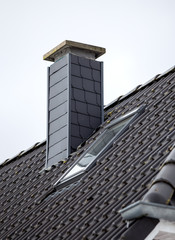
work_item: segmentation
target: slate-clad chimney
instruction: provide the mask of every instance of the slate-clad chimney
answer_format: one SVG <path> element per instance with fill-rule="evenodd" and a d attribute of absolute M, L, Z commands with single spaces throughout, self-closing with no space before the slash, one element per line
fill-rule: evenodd
<path fill-rule="evenodd" d="M 44 55 L 43 59 L 55 62 L 48 68 L 48 106 L 47 147 L 46 168 L 66 158 L 71 153 L 76 150 L 77 146 L 88 138 L 92 133 L 103 121 L 103 63 L 95 60 L 98 57 L 105 53 L 105 49 L 103 48 L 66 40 L 46 54 Z"/>

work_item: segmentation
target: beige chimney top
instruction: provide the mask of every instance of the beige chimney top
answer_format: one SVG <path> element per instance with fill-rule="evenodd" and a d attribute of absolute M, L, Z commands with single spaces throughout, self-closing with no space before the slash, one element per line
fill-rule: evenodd
<path fill-rule="evenodd" d="M 101 56 L 102 55 L 106 52 L 106 49 L 104 48 L 86 44 L 81 43 L 68 40 L 66 40 L 61 43 L 61 44 L 58 45 L 43 56 L 43 60 L 45 60 L 54 62 L 56 61 L 63 56 L 68 53 L 71 53 L 76 55 L 82 57 L 88 58 L 94 60 Z"/>

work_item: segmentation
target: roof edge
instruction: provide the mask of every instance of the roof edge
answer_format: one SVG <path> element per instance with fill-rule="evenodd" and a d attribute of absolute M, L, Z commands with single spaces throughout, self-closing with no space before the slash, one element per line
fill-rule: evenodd
<path fill-rule="evenodd" d="M 43 142 L 38 142 L 34 144 L 34 145 L 29 148 L 18 153 L 18 154 L 11 158 L 6 159 L 5 161 L 0 164 L 0 168 L 11 162 L 17 158 L 18 157 L 20 157 L 41 146 L 42 144 L 43 146 L 46 142 L 46 140 L 41 141 Z"/>
<path fill-rule="evenodd" d="M 175 65 L 169 69 L 161 74 L 158 74 L 154 77 L 149 80 L 145 83 L 141 85 L 139 85 L 135 88 L 124 95 L 122 95 L 117 98 L 105 106 L 104 105 L 104 110 L 106 110 L 106 111 L 113 106 L 125 99 L 139 90 L 149 85 L 150 84 L 151 84 L 155 81 L 156 81 L 172 72 L 174 72 L 175 70 Z"/>

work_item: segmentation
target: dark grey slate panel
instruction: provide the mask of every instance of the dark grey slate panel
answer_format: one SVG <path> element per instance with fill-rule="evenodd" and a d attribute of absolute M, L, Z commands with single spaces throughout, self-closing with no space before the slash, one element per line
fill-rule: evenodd
<path fill-rule="evenodd" d="M 67 55 L 61 58 L 53 64 L 50 66 L 50 75 L 64 67 L 64 66 L 68 64 L 68 59 Z"/>
<path fill-rule="evenodd" d="M 79 58 L 79 64 L 82 66 L 86 67 L 91 68 L 90 64 L 90 60 L 86 58 L 80 57 Z"/>
<path fill-rule="evenodd" d="M 53 157 L 59 153 L 66 150 L 67 148 L 67 138 L 63 139 L 61 141 L 54 145 L 49 148 L 49 159 Z"/>
<path fill-rule="evenodd" d="M 80 113 L 84 114 L 88 114 L 88 108 L 87 104 L 82 102 L 76 101 L 75 102 L 75 110 Z"/>
<path fill-rule="evenodd" d="M 73 136 L 71 136 L 71 147 L 75 150 L 76 149 L 78 145 L 82 143 L 82 138 L 77 137 Z"/>
<path fill-rule="evenodd" d="M 101 80 L 101 75 L 100 71 L 95 70 L 94 69 L 92 73 L 93 75 L 93 79 L 96 81 L 100 82 Z"/>
<path fill-rule="evenodd" d="M 87 102 L 88 103 L 96 105 L 98 105 L 97 102 L 97 94 L 96 93 L 88 92 L 86 90 L 85 94 L 85 98 Z"/>
<path fill-rule="evenodd" d="M 96 82 L 94 82 L 95 88 L 95 92 L 99 94 L 101 94 L 101 83 L 99 82 L 94 81 Z"/>
<path fill-rule="evenodd" d="M 73 63 L 79 65 L 79 57 L 75 55 L 71 55 L 71 63 Z"/>
<path fill-rule="evenodd" d="M 89 115 L 97 117 L 99 117 L 101 113 L 101 111 L 100 107 L 96 107 L 98 106 L 88 104 L 87 108 L 88 106 L 88 111 Z"/>
<path fill-rule="evenodd" d="M 92 68 L 97 70 L 101 70 L 101 62 L 96 61 L 92 60 L 90 60 L 91 69 Z"/>
<path fill-rule="evenodd" d="M 71 74 L 75 76 L 81 77 L 80 66 L 75 64 L 71 64 Z"/>
<path fill-rule="evenodd" d="M 67 77 L 63 79 L 51 87 L 50 88 L 50 92 L 49 97 L 51 98 L 55 96 L 63 91 L 67 89 L 68 85 L 67 87 L 68 83 L 68 81 Z"/>
<path fill-rule="evenodd" d="M 56 108 L 50 111 L 49 118 L 50 122 L 51 122 L 62 116 L 66 114 L 68 109 L 67 106 L 67 102 L 64 103 Z"/>
<path fill-rule="evenodd" d="M 57 131 L 66 125 L 67 125 L 67 114 L 66 114 L 62 116 L 49 124 L 49 130 L 50 134 L 52 134 L 56 131 Z"/>
<path fill-rule="evenodd" d="M 97 105 L 100 106 L 101 106 L 101 95 L 97 94 L 96 98 L 97 100 Z"/>
<path fill-rule="evenodd" d="M 93 80 L 85 79 L 83 79 L 83 88 L 84 90 L 94 92 L 95 90 L 95 85 L 93 84 L 95 84 Z"/>
<path fill-rule="evenodd" d="M 88 115 L 86 115 L 78 113 L 78 124 L 82 126 L 89 127 L 90 125 L 90 116 Z"/>
<path fill-rule="evenodd" d="M 54 74 L 50 76 L 50 87 L 54 85 L 60 81 L 66 78 L 67 76 L 68 67 L 67 65 L 65 66 L 58 71 L 54 73 Z"/>
<path fill-rule="evenodd" d="M 83 79 L 79 77 L 75 76 L 72 76 L 71 79 L 71 83 L 72 87 L 78 88 L 79 89 L 83 89 L 83 80 L 82 82 Z"/>
<path fill-rule="evenodd" d="M 71 102 L 71 111 L 77 112 L 76 105 L 76 101 L 72 99 Z"/>
<path fill-rule="evenodd" d="M 72 98 L 78 101 L 86 102 L 85 101 L 85 92 L 82 90 L 76 88 L 72 88 Z"/>
<path fill-rule="evenodd" d="M 66 90 L 57 95 L 51 99 L 49 101 L 49 110 L 51 110 L 57 107 L 67 101 L 68 96 L 67 89 Z"/>
<path fill-rule="evenodd" d="M 81 66 L 81 75 L 83 78 L 92 79 L 92 73 L 91 69 L 83 66 Z M 96 71 L 95 69 L 94 71 Z"/>
<path fill-rule="evenodd" d="M 101 119 L 99 116 L 98 118 L 96 117 L 90 116 L 90 127 L 95 129 L 96 128 L 101 124 Z"/>
<path fill-rule="evenodd" d="M 70 128 L 71 134 L 71 136 L 80 137 L 80 126 L 77 124 L 71 124 L 71 130 Z"/>
<path fill-rule="evenodd" d="M 68 129 L 67 125 L 65 126 L 52 134 L 49 136 L 49 145 L 51 146 L 55 144 L 65 138 L 66 138 L 68 133 L 67 134 Z"/>
<path fill-rule="evenodd" d="M 85 127 L 81 126 L 80 127 L 80 135 L 83 139 L 87 139 L 91 134 L 92 133 L 92 129 L 90 128 Z"/>
<path fill-rule="evenodd" d="M 71 121 L 70 119 L 71 124 L 77 124 L 78 122 L 78 113 L 76 112 L 71 111 Z"/>

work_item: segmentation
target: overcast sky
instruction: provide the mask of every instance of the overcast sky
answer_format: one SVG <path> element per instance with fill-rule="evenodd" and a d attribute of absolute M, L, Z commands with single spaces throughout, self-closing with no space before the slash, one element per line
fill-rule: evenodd
<path fill-rule="evenodd" d="M 62 1 L 58 0 L 0 0 L 0 72 L 1 80 L 0 107 L 1 111 L 0 126 L 0 161 L 11 158 L 23 150 L 27 149 L 36 143 L 45 140 L 46 136 L 46 90 L 47 68 L 51 63 L 42 60 L 43 55 L 57 45 L 66 39 L 99 46 L 106 48 L 106 54 L 98 59 L 104 62 L 104 103 L 107 104 L 115 99 L 119 96 L 125 94 L 136 86 L 145 82 L 153 77 L 158 73 L 162 73 L 171 67 L 175 64 L 175 0 L 71 0 Z"/>

